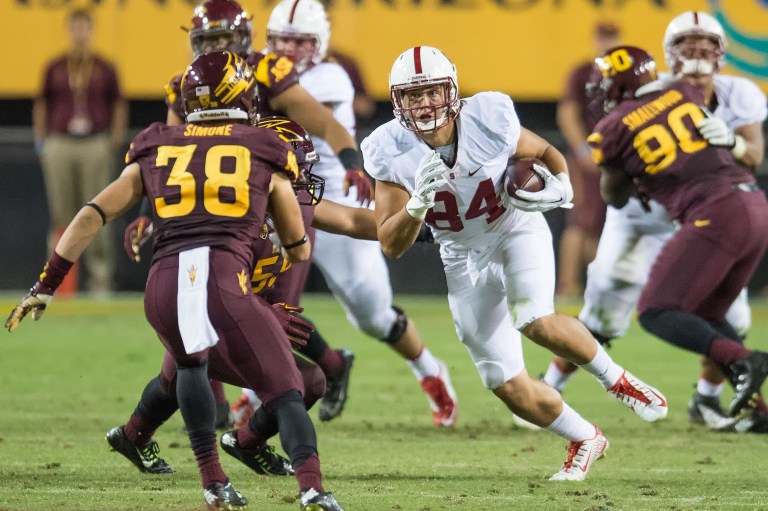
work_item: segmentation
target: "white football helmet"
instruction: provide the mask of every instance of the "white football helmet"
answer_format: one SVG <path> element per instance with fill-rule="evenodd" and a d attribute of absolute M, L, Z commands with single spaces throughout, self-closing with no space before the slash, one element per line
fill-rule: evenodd
<path fill-rule="evenodd" d="M 282 0 L 273 9 L 267 24 L 267 46 L 270 51 L 276 53 L 275 42 L 275 37 L 285 37 L 303 39 L 311 39 L 315 42 L 314 53 L 298 55 L 294 55 L 293 59 L 298 73 L 302 72 L 312 65 L 320 63 L 326 56 L 329 47 L 330 31 L 330 24 L 323 4 L 316 0 Z"/>
<path fill-rule="evenodd" d="M 699 11 L 688 11 L 677 16 L 668 24 L 663 41 L 663 45 L 665 53 L 665 62 L 673 76 L 677 78 L 689 74 L 712 74 L 720 70 L 724 64 L 727 47 L 727 43 L 723 27 L 714 17 L 707 13 Z M 680 44 L 686 36 L 700 36 L 708 38 L 716 44 L 718 48 L 710 59 L 695 59 L 685 58 L 680 51 Z"/>
<path fill-rule="evenodd" d="M 459 113 L 460 105 L 456 67 L 450 59 L 438 49 L 427 46 L 417 46 L 407 50 L 394 61 L 389 77 L 389 83 L 394 114 L 403 127 L 411 131 L 427 133 L 435 131 L 453 121 Z M 443 85 L 445 97 L 444 103 L 427 107 L 421 106 L 410 108 L 404 107 L 403 98 L 407 91 L 433 85 Z M 419 110 L 422 114 L 423 120 L 416 119 L 416 115 Z M 431 109 L 433 113 L 424 115 L 425 109 Z"/>

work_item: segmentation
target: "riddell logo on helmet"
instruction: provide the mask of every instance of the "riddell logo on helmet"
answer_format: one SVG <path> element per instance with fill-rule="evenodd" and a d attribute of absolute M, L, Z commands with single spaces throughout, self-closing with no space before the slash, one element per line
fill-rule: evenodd
<path fill-rule="evenodd" d="M 228 112 L 208 112 L 202 111 L 204 112 L 198 112 L 199 117 L 204 120 L 211 119 L 228 119 L 229 115 Z"/>

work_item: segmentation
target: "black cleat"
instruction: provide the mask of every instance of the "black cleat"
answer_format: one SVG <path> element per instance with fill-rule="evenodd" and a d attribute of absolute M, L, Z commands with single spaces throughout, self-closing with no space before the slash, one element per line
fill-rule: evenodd
<path fill-rule="evenodd" d="M 134 446 L 126 437 L 122 425 L 107 431 L 106 438 L 112 450 L 121 454 L 139 469 L 142 473 L 161 474 L 165 474 L 174 473 L 174 471 L 163 459 L 158 456 L 159 450 L 158 444 L 154 441 L 141 448 Z"/>
<path fill-rule="evenodd" d="M 714 396 L 703 396 L 696 391 L 688 403 L 688 416 L 689 422 L 706 426 L 709 429 L 723 432 L 732 431 L 736 420 L 728 416 L 721 408 L 719 398 Z"/>
<path fill-rule="evenodd" d="M 285 476 L 289 476 L 294 475 L 294 471 L 288 459 L 276 453 L 274 447 L 267 445 L 251 449 L 246 449 L 239 446 L 237 440 L 236 431 L 229 431 L 222 435 L 220 441 L 220 445 L 225 452 L 239 460 L 258 474 L 266 475 Z"/>
<path fill-rule="evenodd" d="M 247 499 L 242 496 L 234 487 L 229 480 L 226 484 L 218 483 L 213 483 L 207 486 L 204 491 L 204 497 L 209 511 L 220 510 L 231 511 L 247 509 Z"/>
<path fill-rule="evenodd" d="M 760 351 L 753 351 L 749 356 L 741 360 L 734 362 L 730 367 L 732 373 L 731 382 L 734 388 L 734 395 L 729 408 L 729 415 L 733 417 L 737 416 L 742 410 L 750 405 L 750 401 L 754 401 L 757 397 L 760 391 L 761 386 L 768 375 L 768 353 Z"/>
<path fill-rule="evenodd" d="M 326 378 L 327 389 L 319 407 L 319 419 L 322 421 L 329 421 L 339 416 L 343 410 L 347 400 L 350 374 L 352 366 L 354 362 L 354 354 L 349 350 L 343 349 L 338 351 L 344 362 L 344 368 L 338 375 Z"/>
<path fill-rule="evenodd" d="M 300 495 L 300 511 L 344 511 L 331 492 L 319 492 L 313 488 L 302 491 Z"/>

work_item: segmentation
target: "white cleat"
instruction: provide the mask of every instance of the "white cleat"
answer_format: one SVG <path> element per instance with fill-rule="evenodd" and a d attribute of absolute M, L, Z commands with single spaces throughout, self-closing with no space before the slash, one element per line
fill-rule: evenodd
<path fill-rule="evenodd" d="M 440 371 L 438 376 L 429 376 L 421 379 L 420 384 L 425 393 L 431 409 L 433 418 L 434 426 L 453 427 L 458 417 L 458 399 L 450 380 L 447 367 L 442 361 L 438 360 Z"/>
<path fill-rule="evenodd" d="M 585 478 L 593 462 L 603 457 L 609 446 L 609 441 L 595 425 L 596 434 L 593 438 L 576 442 L 570 442 L 567 449 L 568 455 L 566 460 L 560 470 L 549 479 L 551 481 L 583 481 Z"/>
<path fill-rule="evenodd" d="M 615 397 L 638 415 L 643 420 L 647 422 L 653 422 L 665 418 L 668 412 L 667 399 L 656 389 L 646 384 L 625 370 L 620 378 L 612 388 L 608 389 L 608 393 Z"/>

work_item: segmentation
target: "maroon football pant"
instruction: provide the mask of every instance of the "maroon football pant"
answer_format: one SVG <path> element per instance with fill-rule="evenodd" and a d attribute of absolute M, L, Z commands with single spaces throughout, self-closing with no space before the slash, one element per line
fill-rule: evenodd
<path fill-rule="evenodd" d="M 208 312 L 211 323 L 219 337 L 218 343 L 208 351 L 210 377 L 255 390 L 265 404 L 293 389 L 303 393 L 302 380 L 293 358 L 290 343 L 268 304 L 262 299 L 252 294 L 248 282 L 242 287 L 238 275 L 250 275 L 249 268 L 230 252 L 212 249 L 210 253 L 210 270 L 208 284 Z M 155 261 L 150 271 L 145 292 L 145 312 L 148 320 L 177 364 L 183 366 L 196 366 L 205 358 L 205 354 L 187 354 L 179 331 L 177 305 L 178 257 L 172 256 Z"/>
<path fill-rule="evenodd" d="M 692 313 L 710 322 L 719 322 L 724 320 L 726 312 L 741 291 L 748 283 L 768 245 L 768 204 L 762 192 L 735 191 L 722 199 L 693 212 L 672 238 L 667 242 L 652 268 L 648 281 L 639 301 L 638 312 L 642 313 L 650 309 L 680 310 Z"/>

